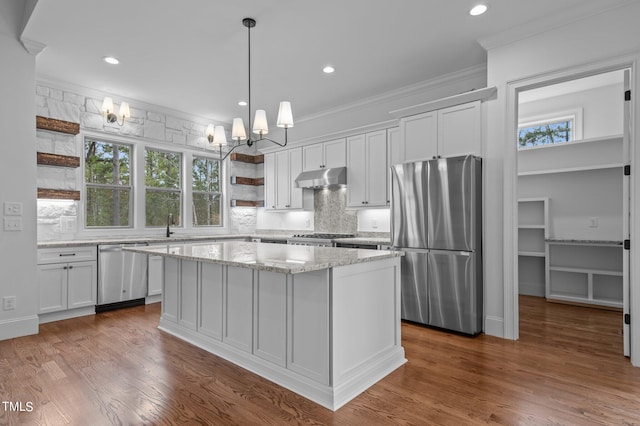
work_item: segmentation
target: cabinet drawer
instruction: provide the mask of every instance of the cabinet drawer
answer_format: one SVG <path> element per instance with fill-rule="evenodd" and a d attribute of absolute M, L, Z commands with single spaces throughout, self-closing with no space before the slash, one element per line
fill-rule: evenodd
<path fill-rule="evenodd" d="M 56 248 L 38 249 L 38 256 L 37 263 L 40 264 L 65 263 L 83 261 L 97 261 L 97 246 L 83 246 L 81 247 L 72 247 Z"/>

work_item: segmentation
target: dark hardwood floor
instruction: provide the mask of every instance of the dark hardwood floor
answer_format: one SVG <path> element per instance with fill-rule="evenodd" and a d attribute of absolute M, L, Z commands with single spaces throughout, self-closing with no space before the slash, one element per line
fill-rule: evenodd
<path fill-rule="evenodd" d="M 0 342 L 0 397 L 2 401 L 32 403 L 33 411 L 10 411 L 5 403 L 0 404 L 0 424 L 144 425 L 185 424 L 214 424 L 269 425 L 292 424 L 343 425 L 503 424 L 508 425 L 537 424 L 640 424 L 640 368 L 633 368 L 622 354 L 620 313 L 548 303 L 539 298 L 521 297 L 521 339 L 516 342 L 485 336 L 469 338 L 409 324 L 402 325 L 403 342 L 409 362 L 334 413 L 238 367 L 158 330 L 159 304 L 138 307 L 42 325 L 39 334 Z"/>

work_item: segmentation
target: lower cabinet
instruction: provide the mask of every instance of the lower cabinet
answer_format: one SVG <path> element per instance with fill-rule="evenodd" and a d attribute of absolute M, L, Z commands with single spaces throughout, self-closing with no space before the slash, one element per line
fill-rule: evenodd
<path fill-rule="evenodd" d="M 172 323 L 184 329 L 192 330 L 222 345 L 264 360 L 325 385 L 329 385 L 329 279 L 327 270 L 292 275 L 210 263 L 182 260 L 166 257 L 164 261 L 165 284 L 162 296 L 162 324 Z"/>
<path fill-rule="evenodd" d="M 164 271 L 163 256 L 155 255 L 148 255 L 148 283 L 147 296 L 153 296 L 160 295 L 162 292 Z"/>
<path fill-rule="evenodd" d="M 97 256 L 95 247 L 83 247 L 79 248 L 45 249 L 38 250 L 38 256 L 39 314 L 46 314 L 95 306 L 97 297 Z M 71 313 L 68 317 L 76 316 Z M 92 312 L 83 312 L 83 314 Z"/>

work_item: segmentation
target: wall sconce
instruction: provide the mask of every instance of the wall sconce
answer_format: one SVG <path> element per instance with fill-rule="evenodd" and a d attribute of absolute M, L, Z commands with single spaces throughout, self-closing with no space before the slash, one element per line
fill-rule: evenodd
<path fill-rule="evenodd" d="M 121 102 L 120 107 L 119 113 L 117 116 L 114 112 L 113 101 L 111 97 L 105 97 L 103 102 L 102 109 L 105 118 L 108 123 L 116 123 L 121 127 L 124 123 L 126 118 L 131 117 L 130 110 L 129 106 L 127 102 Z M 122 117 L 122 122 L 118 121 L 118 117 Z"/>

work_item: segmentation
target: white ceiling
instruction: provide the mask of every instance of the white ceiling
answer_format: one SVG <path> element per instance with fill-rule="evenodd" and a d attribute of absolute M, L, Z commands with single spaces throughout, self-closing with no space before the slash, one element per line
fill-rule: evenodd
<path fill-rule="evenodd" d="M 589 14 L 626 0 L 487 0 L 488 12 L 481 17 L 471 17 L 467 12 L 478 0 L 232 0 L 39 0 L 22 34 L 22 38 L 45 44 L 47 48 L 37 56 L 37 79 L 65 82 L 113 94 L 117 104 L 120 96 L 227 123 L 235 116 L 246 116 L 246 109 L 237 105 L 238 100 L 247 98 L 247 31 L 241 22 L 243 17 L 253 17 L 258 23 L 252 31 L 253 108 L 265 108 L 271 120 L 275 120 L 278 101 L 291 100 L 296 119 L 370 96 L 468 68 L 486 64 L 486 53 L 476 40 L 535 22 L 557 22 L 563 15 L 567 19 L 580 14 L 578 7 L 590 5 Z M 122 61 L 118 66 L 106 65 L 101 58 L 111 54 Z M 336 67 L 334 75 L 324 75 L 321 70 L 326 63 Z"/>

